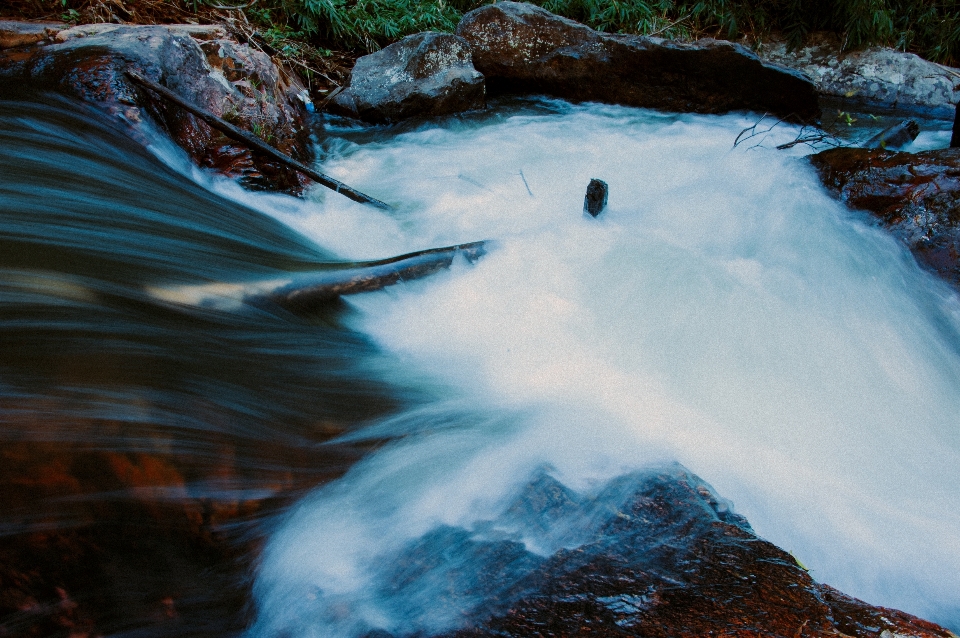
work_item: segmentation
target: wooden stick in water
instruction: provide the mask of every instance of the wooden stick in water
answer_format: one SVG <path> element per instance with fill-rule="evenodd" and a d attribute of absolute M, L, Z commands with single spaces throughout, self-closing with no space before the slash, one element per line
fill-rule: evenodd
<path fill-rule="evenodd" d="M 174 92 L 131 71 L 126 71 L 127 76 L 135 83 L 178 105 L 205 122 L 213 128 L 222 132 L 227 136 L 250 147 L 250 148 L 294 169 L 318 183 L 355 201 L 372 205 L 385 210 L 392 209 L 390 205 L 365 194 L 333 178 L 312 169 L 300 162 L 282 153 L 253 135 L 231 124 L 211 113 L 184 100 Z"/>
<path fill-rule="evenodd" d="M 305 273 L 295 277 L 289 282 L 272 289 L 256 291 L 244 296 L 244 302 L 255 304 L 268 301 L 292 311 L 307 311 L 322 303 L 344 295 L 375 291 L 397 283 L 421 278 L 450 267 L 457 255 L 462 255 L 468 262 L 474 262 L 486 253 L 487 242 L 480 241 L 471 243 L 421 251 L 379 261 L 358 263 L 348 267 L 324 272 Z"/>

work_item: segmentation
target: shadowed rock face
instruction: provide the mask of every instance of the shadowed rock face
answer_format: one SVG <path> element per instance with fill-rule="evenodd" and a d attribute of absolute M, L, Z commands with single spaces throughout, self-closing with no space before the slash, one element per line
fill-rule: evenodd
<path fill-rule="evenodd" d="M 869 211 L 878 219 L 879 223 L 907 244 L 919 262 L 931 269 L 956 287 L 960 287 L 960 147 L 919 153 L 893 152 L 877 149 L 838 148 L 822 152 L 810 157 L 825 185 L 836 193 L 840 199 L 852 207 Z"/>
<path fill-rule="evenodd" d="M 463 39 L 453 35 L 428 32 L 409 36 L 373 54 L 361 57 L 352 71 L 350 86 L 335 98 L 332 107 L 335 112 L 373 122 L 391 122 L 415 116 L 441 115 L 485 107 L 484 77 L 472 66 L 470 48 Z"/>
<path fill-rule="evenodd" d="M 741 109 L 762 111 L 814 120 L 819 114 L 816 91 L 811 80 L 796 71 L 765 63 L 743 46 L 724 41 L 704 40 L 688 44 L 647 37 L 603 34 L 530 4 L 505 1 L 466 13 L 456 32 L 470 43 L 475 67 L 486 76 L 489 92 L 543 93 L 576 101 L 596 101 L 687 112 L 715 113 Z"/>
<path fill-rule="evenodd" d="M 228 39 L 223 28 L 186 26 L 124 26 L 100 24 L 70 28 L 57 33 L 51 45 L 6 50 L 0 58 L 0 76 L 6 83 L 22 79 L 97 104 L 127 121 L 135 130 L 148 112 L 199 165 L 216 169 L 253 187 L 298 191 L 302 187 L 296 172 L 248 151 L 180 109 L 135 88 L 123 74 L 130 69 L 169 88 L 188 101 L 254 133 L 283 152 L 303 160 L 310 156 L 303 111 L 293 98 L 291 87 L 266 54 Z"/>

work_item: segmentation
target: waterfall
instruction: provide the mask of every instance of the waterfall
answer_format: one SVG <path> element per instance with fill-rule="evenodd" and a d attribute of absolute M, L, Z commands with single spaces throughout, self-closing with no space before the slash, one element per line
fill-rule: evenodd
<path fill-rule="evenodd" d="M 798 134 L 787 124 L 735 146 L 734 141 L 757 115 L 704 116 L 535 99 L 506 102 L 488 111 L 390 127 L 360 127 L 328 120 L 318 148 L 324 172 L 392 204 L 394 211 L 373 210 L 316 187 L 304 199 L 250 191 L 196 168 L 159 134 L 146 151 L 103 115 L 51 96 L 6 97 L 0 113 L 0 442 L 21 452 L 37 445 L 61 480 L 43 498 L 16 500 L 0 517 L 3 542 L 40 530 L 97 546 L 68 576 L 109 561 L 111 577 L 80 576 L 90 600 L 135 600 L 121 611 L 109 609 L 97 631 L 125 631 L 154 622 L 153 604 L 177 590 L 175 635 L 185 627 L 228 636 L 242 629 L 246 579 L 254 581 L 250 636 L 361 636 L 379 628 L 397 634 L 451 630 L 484 599 L 448 606 L 438 590 L 469 591 L 476 561 L 456 538 L 507 537 L 525 549 L 513 576 L 560 548 L 574 548 L 590 533 L 589 514 L 544 529 L 510 510 L 524 486 L 548 476 L 589 502 L 604 504 L 626 475 L 680 464 L 706 481 L 763 537 L 797 556 L 817 579 L 874 604 L 896 607 L 960 630 L 960 305 L 955 291 L 919 268 L 901 244 L 828 196 L 798 147 L 775 150 Z M 240 304 L 198 307 L 165 292 L 265 280 L 345 261 L 366 260 L 487 239 L 487 255 L 433 276 L 346 299 L 310 317 Z M 266 534 L 253 573 L 220 573 L 223 555 L 204 561 L 168 541 L 185 538 L 156 525 L 165 515 L 185 516 L 191 521 L 234 506 L 239 513 L 224 527 L 250 545 Z M 92 470 L 112 459 L 151 459 L 176 481 L 136 492 L 108 491 Z M 451 539 L 434 569 L 405 588 L 395 588 L 397 558 L 440 537 Z M 582 214 L 584 190 L 592 177 L 610 184 L 609 207 L 597 220 Z M 320 483 L 292 505 L 281 498 Z M 944 136 L 924 134 L 917 144 L 939 145 Z"/>
<path fill-rule="evenodd" d="M 393 440 L 338 481 L 305 498 L 273 533 L 258 570 L 256 635 L 361 635 L 375 628 L 401 633 L 456 628 L 456 614 L 440 605 L 411 614 L 409 591 L 401 596 L 386 586 L 391 560 L 435 530 L 453 527 L 476 533 L 498 519 L 523 484 L 544 467 L 571 489 L 595 491 L 618 474 L 677 461 L 713 485 L 764 537 L 800 557 L 815 578 L 875 604 L 892 606 L 956 625 L 960 586 L 960 478 L 960 308 L 955 294 L 918 267 L 905 249 L 863 217 L 832 200 L 802 156 L 774 149 L 797 134 L 789 126 L 750 146 L 732 143 L 756 117 L 672 115 L 628 108 L 548 102 L 527 102 L 513 110 L 403 130 L 373 141 L 345 128 L 327 142 L 325 170 L 402 207 L 392 214 L 373 211 L 318 193 L 316 211 L 274 214 L 325 246 L 358 259 L 485 238 L 496 245 L 477 265 L 461 264 L 442 276 L 350 300 L 353 324 L 393 357 L 386 376 L 431 390 L 433 401 L 349 436 Z M 593 176 L 610 184 L 609 209 L 596 221 L 581 214 L 585 187 Z M 551 540 L 525 534 L 527 549 L 544 552 Z M 438 599 L 427 578 L 416 600 Z"/>

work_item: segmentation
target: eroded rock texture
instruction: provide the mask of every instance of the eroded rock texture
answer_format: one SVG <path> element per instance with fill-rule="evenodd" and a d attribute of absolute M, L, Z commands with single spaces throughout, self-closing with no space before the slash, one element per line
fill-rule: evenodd
<path fill-rule="evenodd" d="M 567 488 L 547 473 L 536 476 L 496 520 L 474 524 L 473 530 L 440 525 L 383 562 L 378 582 L 385 583 L 373 596 L 395 614 L 394 635 L 495 636 L 648 636 L 665 638 L 715 636 L 879 636 L 882 631 L 919 638 L 949 638 L 948 630 L 898 611 L 874 607 L 814 581 L 791 555 L 756 536 L 748 523 L 705 483 L 678 465 L 619 477 L 594 494 L 583 494 Z M 442 625 L 458 627 L 445 633 L 430 630 Z"/>
<path fill-rule="evenodd" d="M 907 244 L 918 260 L 955 286 L 960 286 L 960 147 L 916 153 L 894 152 L 876 149 L 837 148 L 811 156 L 811 161 L 819 172 L 824 184 L 838 194 L 839 198 L 852 207 L 868 211 L 876 217 L 882 225 Z"/>
<path fill-rule="evenodd" d="M 481 108 L 485 105 L 484 77 L 473 67 L 469 45 L 463 39 L 453 35 L 427 32 L 412 35 L 377 52 L 360 58 L 352 71 L 349 87 L 335 98 L 332 107 L 336 112 L 373 122 L 392 122 L 411 117 L 441 115 Z"/>
<path fill-rule="evenodd" d="M 801 73 L 764 62 L 743 46 L 725 41 L 703 40 L 693 43 L 680 43 L 649 37 L 604 34 L 530 4 L 504 1 L 468 12 L 457 27 L 457 34 L 469 42 L 475 67 L 486 76 L 488 92 L 542 93 L 576 101 L 597 101 L 686 112 L 716 113 L 742 109 L 762 111 L 811 120 L 819 114 L 816 90 L 812 82 Z"/>
<path fill-rule="evenodd" d="M 136 131 L 146 111 L 201 165 L 241 179 L 249 186 L 297 191 L 302 187 L 297 173 L 266 159 L 233 142 L 183 110 L 137 88 L 126 78 L 125 72 L 130 69 L 173 90 L 183 98 L 251 132 L 283 152 L 302 160 L 309 157 L 308 139 L 304 122 L 305 112 L 294 97 L 295 87 L 284 77 L 266 54 L 229 39 L 223 28 L 192 26 L 140 26 L 100 24 L 80 26 L 57 32 L 51 44 L 8 49 L 0 59 L 0 76 L 6 82 L 25 81 L 94 103 L 125 119 Z"/>

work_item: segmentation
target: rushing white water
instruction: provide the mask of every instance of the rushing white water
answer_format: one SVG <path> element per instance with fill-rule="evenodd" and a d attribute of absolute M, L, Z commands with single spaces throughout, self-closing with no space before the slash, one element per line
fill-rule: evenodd
<path fill-rule="evenodd" d="M 960 626 L 960 307 L 955 296 L 918 267 L 898 243 L 828 197 L 807 162 L 772 147 L 796 134 L 785 128 L 759 146 L 731 145 L 751 116 L 677 116 L 620 107 L 550 103 L 477 123 L 448 122 L 361 146 L 347 144 L 323 169 L 375 196 L 404 204 L 398 212 L 384 213 L 316 192 L 318 206 L 285 210 L 279 198 L 272 213 L 345 257 L 361 259 L 480 239 L 496 239 L 496 246 L 476 265 L 459 264 L 444 274 L 353 299 L 355 322 L 393 358 L 388 375 L 432 389 L 437 401 L 359 435 L 400 437 L 298 506 L 269 540 L 258 574 L 256 635 L 357 635 L 376 627 L 397 632 L 455 627 L 456 614 L 440 608 L 413 617 L 378 590 L 383 557 L 440 524 L 466 526 L 495 517 L 520 483 L 545 464 L 566 484 L 586 490 L 619 473 L 666 461 L 678 461 L 713 485 L 765 537 L 799 557 L 816 578 L 875 604 L 891 606 Z M 582 215 L 583 192 L 591 176 L 610 183 L 609 209 L 596 221 Z M 548 540 L 525 537 L 529 547 L 546 552 Z"/>

